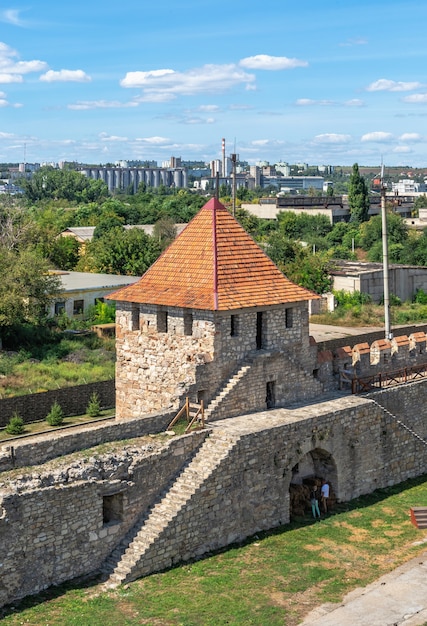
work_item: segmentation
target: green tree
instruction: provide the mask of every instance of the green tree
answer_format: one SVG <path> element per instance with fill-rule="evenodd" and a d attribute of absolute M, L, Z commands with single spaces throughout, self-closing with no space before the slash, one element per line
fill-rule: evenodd
<path fill-rule="evenodd" d="M 85 255 L 81 258 L 77 266 L 77 270 L 114 274 L 141 276 L 159 256 L 161 249 L 158 241 L 139 228 L 132 228 L 128 230 L 119 227 L 108 231 L 101 237 L 88 244 Z"/>
<path fill-rule="evenodd" d="M 0 282 L 0 340 L 10 326 L 28 323 L 36 326 L 45 324 L 49 305 L 53 297 L 60 292 L 60 280 L 58 276 L 49 274 L 47 261 L 30 248 L 17 251 L 12 251 L 0 246 L 0 274 L 3 278 Z"/>
<path fill-rule="evenodd" d="M 382 240 L 382 219 L 381 215 L 372 216 L 369 221 L 363 223 L 360 228 L 360 244 L 364 250 L 368 251 L 376 245 L 381 244 Z M 387 230 L 388 244 L 405 244 L 408 237 L 408 228 L 403 218 L 399 215 L 388 211 L 387 216 Z"/>
<path fill-rule="evenodd" d="M 64 419 L 64 414 L 62 408 L 56 400 L 52 405 L 50 411 L 46 417 L 46 422 L 51 426 L 62 426 Z"/>
<path fill-rule="evenodd" d="M 59 236 L 54 239 L 47 251 L 49 261 L 58 269 L 70 271 L 75 268 L 80 258 L 80 251 L 81 245 L 74 237 L 68 236 Z"/>
<path fill-rule="evenodd" d="M 153 230 L 153 238 L 157 240 L 162 251 L 169 246 L 172 241 L 176 238 L 177 234 L 177 229 L 175 223 L 173 219 L 169 217 L 163 217 L 155 223 Z"/>
<path fill-rule="evenodd" d="M 61 170 L 46 166 L 37 171 L 30 180 L 24 180 L 22 184 L 29 202 L 38 202 L 44 200 L 59 199 L 66 200 L 70 202 L 86 202 L 95 201 L 108 196 L 108 190 L 106 184 L 99 180 L 93 180 L 83 175 L 79 172 L 71 170 Z"/>
<path fill-rule="evenodd" d="M 351 221 L 360 223 L 364 222 L 368 219 L 368 215 L 370 203 L 369 198 L 369 192 L 365 180 L 360 174 L 358 164 L 354 163 L 348 187 L 348 200 L 351 216 Z"/>

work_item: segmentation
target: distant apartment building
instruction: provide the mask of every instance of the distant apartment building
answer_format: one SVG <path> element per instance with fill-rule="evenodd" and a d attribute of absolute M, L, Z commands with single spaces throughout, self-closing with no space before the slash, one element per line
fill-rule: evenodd
<path fill-rule="evenodd" d="M 427 192 L 427 187 L 425 183 L 418 183 L 411 179 L 404 179 L 397 182 L 398 183 L 392 182 L 392 191 L 396 193 L 397 195 L 402 196 L 423 193 Z"/>
<path fill-rule="evenodd" d="M 275 186 L 282 192 L 287 193 L 291 193 L 293 192 L 298 193 L 306 191 L 311 188 L 316 190 L 323 191 L 324 178 L 319 176 L 290 176 L 268 175 L 261 175 L 261 186 L 265 188 L 271 185 Z"/>
<path fill-rule="evenodd" d="M 87 167 L 80 170 L 83 175 L 94 180 L 101 180 L 107 185 L 109 192 L 120 191 L 129 191 L 131 188 L 135 194 L 140 184 L 143 183 L 148 187 L 152 187 L 156 188 L 162 185 L 169 188 L 186 188 L 188 185 L 188 173 L 186 168 L 162 168 L 128 167 L 124 168 L 120 167 Z"/>

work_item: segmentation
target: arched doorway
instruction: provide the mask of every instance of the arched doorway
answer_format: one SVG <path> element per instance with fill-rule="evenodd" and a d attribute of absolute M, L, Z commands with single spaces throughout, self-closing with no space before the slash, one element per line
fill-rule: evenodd
<path fill-rule="evenodd" d="M 301 457 L 297 464 L 292 468 L 292 475 L 289 488 L 290 496 L 290 517 L 298 517 L 311 513 L 309 494 L 314 483 L 320 485 L 320 480 L 324 479 L 330 484 L 330 501 L 332 505 L 337 500 L 335 495 L 338 491 L 338 476 L 336 464 L 331 453 L 321 448 L 315 448 Z"/>

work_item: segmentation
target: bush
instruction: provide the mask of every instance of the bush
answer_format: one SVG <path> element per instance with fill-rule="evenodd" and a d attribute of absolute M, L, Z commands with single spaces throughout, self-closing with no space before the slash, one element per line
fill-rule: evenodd
<path fill-rule="evenodd" d="M 370 304 L 372 300 L 370 295 L 366 293 L 357 291 L 357 290 L 351 293 L 342 290 L 340 291 L 334 291 L 336 306 L 342 307 L 346 309 L 352 309 L 358 306 L 363 305 Z"/>
<path fill-rule="evenodd" d="M 22 434 L 25 430 L 24 423 L 23 419 L 15 412 L 9 421 L 5 428 L 6 433 L 12 435 L 18 435 Z"/>
<path fill-rule="evenodd" d="M 413 300 L 416 303 L 425 305 L 426 303 L 427 305 L 427 294 L 424 290 L 420 288 L 421 289 L 417 289 Z"/>
<path fill-rule="evenodd" d="M 95 391 L 91 396 L 86 410 L 87 414 L 91 417 L 96 417 L 100 415 L 101 408 L 100 406 L 100 402 L 98 394 Z"/>
<path fill-rule="evenodd" d="M 51 426 L 59 426 L 63 423 L 64 417 L 63 412 L 61 407 L 57 401 L 55 401 L 52 406 L 50 411 L 46 417 L 46 422 Z"/>

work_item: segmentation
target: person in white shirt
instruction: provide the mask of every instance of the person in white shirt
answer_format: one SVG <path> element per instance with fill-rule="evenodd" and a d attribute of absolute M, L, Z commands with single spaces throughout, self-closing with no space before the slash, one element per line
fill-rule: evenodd
<path fill-rule="evenodd" d="M 329 495 L 329 485 L 324 478 L 323 480 L 322 478 L 321 495 L 321 500 L 323 511 L 326 515 L 327 511 L 327 507 Z"/>

